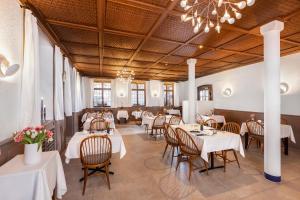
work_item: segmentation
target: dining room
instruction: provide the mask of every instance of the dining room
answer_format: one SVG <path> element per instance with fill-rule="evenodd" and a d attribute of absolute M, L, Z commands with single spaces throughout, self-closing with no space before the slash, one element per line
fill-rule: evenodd
<path fill-rule="evenodd" d="M 58 199 L 69 200 L 92 199 L 140 200 L 149 199 L 216 200 L 241 199 L 246 200 L 259 199 L 298 200 L 300 196 L 300 66 L 300 1 L 294 0 L 75 0 L 0 0 L 0 200 L 51 200 Z"/>

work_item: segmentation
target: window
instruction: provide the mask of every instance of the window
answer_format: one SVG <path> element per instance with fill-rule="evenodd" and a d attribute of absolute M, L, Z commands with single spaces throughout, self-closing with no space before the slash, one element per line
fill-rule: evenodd
<path fill-rule="evenodd" d="M 212 85 L 201 85 L 203 86 L 199 86 L 197 89 L 197 99 L 201 101 L 212 101 L 213 99 Z"/>
<path fill-rule="evenodd" d="M 135 106 L 145 106 L 145 83 L 142 83 L 135 82 L 131 83 L 131 95 L 132 105 Z"/>
<path fill-rule="evenodd" d="M 106 82 L 96 81 L 93 86 L 94 87 L 93 102 L 93 106 L 96 107 L 110 107 L 111 105 L 111 84 L 110 82 Z"/>
<path fill-rule="evenodd" d="M 174 84 L 172 83 L 164 83 L 164 105 L 167 106 L 173 106 L 174 104 Z"/>

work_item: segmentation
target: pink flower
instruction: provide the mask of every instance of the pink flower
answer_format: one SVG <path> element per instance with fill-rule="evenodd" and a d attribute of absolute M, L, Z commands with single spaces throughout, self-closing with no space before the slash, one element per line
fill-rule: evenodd
<path fill-rule="evenodd" d="M 34 129 L 31 127 L 25 127 L 27 128 L 23 129 L 23 133 L 24 132 Z"/>
<path fill-rule="evenodd" d="M 15 137 L 14 135 L 14 140 L 16 143 L 20 143 L 24 138 L 24 132 L 16 132 Z"/>
<path fill-rule="evenodd" d="M 53 132 L 48 130 L 46 134 L 47 134 L 47 138 L 52 138 L 53 136 Z"/>
<path fill-rule="evenodd" d="M 38 132 L 40 131 L 45 127 L 41 126 L 38 126 L 36 128 L 35 126 L 35 130 Z"/>

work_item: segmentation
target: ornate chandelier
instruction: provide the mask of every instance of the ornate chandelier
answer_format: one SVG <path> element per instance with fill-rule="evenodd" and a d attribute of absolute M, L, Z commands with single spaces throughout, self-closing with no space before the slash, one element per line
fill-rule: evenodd
<path fill-rule="evenodd" d="M 208 33 L 212 27 L 220 34 L 221 28 L 221 24 L 226 22 L 230 24 L 235 23 L 235 20 L 241 19 L 242 15 L 239 11 L 243 9 L 247 6 L 251 6 L 255 4 L 255 0 L 245 0 L 241 1 L 235 0 L 181 0 L 180 5 L 186 12 L 185 14 L 182 14 L 181 19 L 184 23 L 185 22 L 191 21 L 193 28 L 194 33 L 198 33 L 201 27 L 204 26 L 204 33 Z"/>
<path fill-rule="evenodd" d="M 130 81 L 134 80 L 135 73 L 133 72 L 135 71 L 130 71 L 125 67 L 123 68 L 122 69 L 122 70 L 117 72 L 117 79 L 121 80 L 122 81 L 127 81 L 132 82 Z"/>

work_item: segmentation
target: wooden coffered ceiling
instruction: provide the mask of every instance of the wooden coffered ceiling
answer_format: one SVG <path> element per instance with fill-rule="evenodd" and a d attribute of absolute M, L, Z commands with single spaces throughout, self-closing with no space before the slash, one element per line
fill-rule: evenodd
<path fill-rule="evenodd" d="M 170 81 L 187 80 L 187 69 L 186 60 L 192 57 L 197 59 L 196 77 L 198 77 L 262 61 L 263 57 L 263 39 L 259 32 L 259 26 L 276 19 L 285 22 L 285 28 L 281 35 L 281 54 L 286 55 L 300 51 L 300 0 L 256 0 L 255 5 L 242 10 L 243 17 L 233 25 L 223 24 L 220 35 L 212 30 L 208 33 L 201 32 L 194 34 L 190 24 L 181 22 L 180 17 L 182 10 L 179 5 L 179 0 L 21 0 L 22 4 L 31 9 L 43 27 L 71 60 L 75 66 L 83 75 L 97 77 L 115 77 L 118 70 L 125 66 L 135 71 L 137 79 L 156 79 Z"/>

